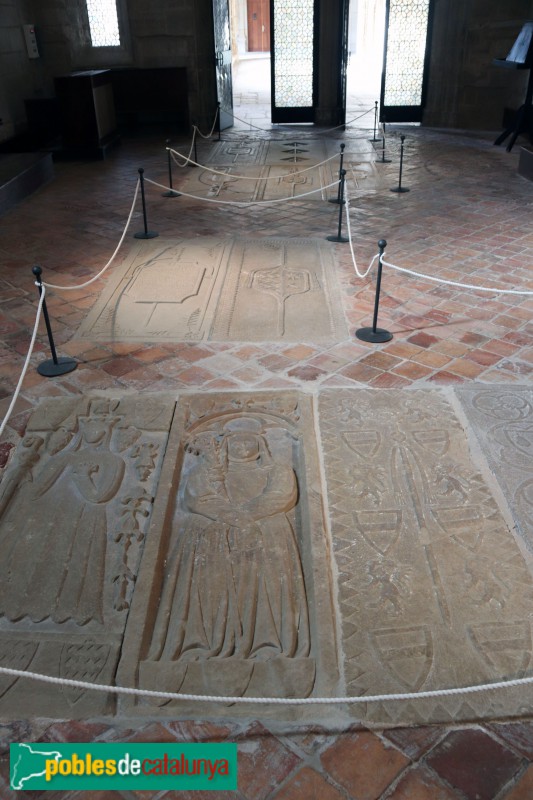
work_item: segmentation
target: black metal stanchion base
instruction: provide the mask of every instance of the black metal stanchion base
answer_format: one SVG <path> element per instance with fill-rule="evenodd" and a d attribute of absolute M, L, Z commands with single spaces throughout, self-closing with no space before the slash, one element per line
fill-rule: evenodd
<path fill-rule="evenodd" d="M 394 187 L 396 188 L 391 188 L 390 191 L 396 193 L 405 193 L 410 191 L 410 189 L 409 188 L 401 187 Z"/>
<path fill-rule="evenodd" d="M 331 235 L 326 237 L 327 241 L 341 243 L 348 243 L 349 239 L 348 238 L 341 235 L 341 236 L 336 235 L 336 236 Z"/>
<path fill-rule="evenodd" d="M 134 238 L 139 239 L 150 239 L 155 238 L 159 236 L 159 232 L 147 231 L 146 232 L 142 231 L 143 232 L 138 232 L 134 234 Z"/>
<path fill-rule="evenodd" d="M 41 375 L 47 377 L 56 377 L 74 371 L 77 367 L 77 361 L 68 357 L 59 357 L 56 364 L 53 359 L 50 359 L 40 363 L 37 368 L 37 372 Z"/>
<path fill-rule="evenodd" d="M 164 197 L 177 197 L 181 196 L 180 193 L 174 190 L 169 190 L 161 194 Z"/>
<path fill-rule="evenodd" d="M 371 327 L 365 327 L 357 330 L 355 334 L 358 339 L 368 342 L 377 343 L 383 343 L 389 341 L 393 338 L 393 334 L 386 330 L 381 328 L 376 328 L 375 330 Z"/>

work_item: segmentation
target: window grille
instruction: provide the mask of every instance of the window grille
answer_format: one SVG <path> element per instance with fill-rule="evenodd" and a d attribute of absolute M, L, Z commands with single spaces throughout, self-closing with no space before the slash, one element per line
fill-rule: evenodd
<path fill-rule="evenodd" d="M 121 41 L 119 28 L 117 6 L 116 0 L 86 0 L 88 14 L 91 43 L 93 47 L 116 47 L 121 45 Z"/>

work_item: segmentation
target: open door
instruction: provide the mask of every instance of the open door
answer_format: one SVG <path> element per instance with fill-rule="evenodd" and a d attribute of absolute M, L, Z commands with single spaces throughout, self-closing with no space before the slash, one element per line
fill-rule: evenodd
<path fill-rule="evenodd" d="M 228 0 L 213 0 L 214 34 L 216 69 L 217 99 L 220 104 L 220 130 L 226 129 L 234 124 L 233 113 L 232 68 L 231 41 L 230 29 L 229 6 Z"/>
<path fill-rule="evenodd" d="M 317 92 L 317 49 L 315 32 L 318 28 L 317 21 L 317 3 L 313 0 L 271 0 L 271 32 L 272 42 L 271 51 L 272 123 L 293 123 L 314 122 Z"/>
<path fill-rule="evenodd" d="M 384 63 L 382 80 L 380 120 L 388 122 L 421 122 L 425 101 L 429 58 L 433 0 L 387 0 L 386 12 Z"/>

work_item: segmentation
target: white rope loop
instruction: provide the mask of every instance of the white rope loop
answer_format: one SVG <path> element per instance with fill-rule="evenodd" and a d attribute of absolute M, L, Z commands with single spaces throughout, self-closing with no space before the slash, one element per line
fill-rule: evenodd
<path fill-rule="evenodd" d="M 395 265 L 382 259 L 382 264 L 400 272 L 411 275 L 417 278 L 430 281 L 441 284 L 478 291 L 502 294 L 506 294 L 524 296 L 533 296 L 533 290 L 510 290 L 497 287 L 487 287 L 448 280 L 416 272 L 412 270 Z"/>
<path fill-rule="evenodd" d="M 242 207 L 271 205 L 279 203 L 302 199 L 308 196 L 321 192 L 338 185 L 340 181 L 336 181 L 311 191 L 290 197 L 281 198 L 263 201 L 231 201 L 219 200 L 191 194 L 179 190 L 180 194 L 186 197 L 207 202 Z M 155 181 L 145 178 L 145 182 L 153 185 L 159 188 L 167 189 L 169 188 Z"/>
<path fill-rule="evenodd" d="M 379 253 L 373 257 L 366 271 L 362 273 L 359 271 L 353 247 L 350 216 L 350 200 L 347 188 L 347 184 L 345 180 L 344 189 L 345 205 L 346 211 L 348 236 L 351 255 L 354 268 L 356 273 L 359 278 L 364 279 L 368 276 L 376 260 L 379 256 Z"/>
<path fill-rule="evenodd" d="M 173 700 L 230 704 L 279 705 L 293 706 L 299 705 L 360 704 L 397 701 L 411 701 L 484 692 L 523 686 L 533 683 L 533 676 L 531 677 L 463 687 L 407 693 L 397 693 L 355 696 L 292 698 L 266 697 L 240 697 L 213 695 L 204 695 L 150 690 L 100 684 L 56 677 L 28 671 L 0 667 L 0 673 L 16 677 L 22 677 L 51 684 L 109 693 Z"/>
<path fill-rule="evenodd" d="M 328 129 L 317 131 L 320 135 L 342 129 L 365 116 L 374 111 L 374 107 L 363 112 L 358 116 L 349 121 L 337 126 Z M 267 129 L 257 126 L 246 120 L 241 119 L 234 114 L 232 110 L 222 109 L 227 113 L 240 122 L 262 132 L 269 133 L 277 129 Z M 290 137 L 295 136 L 295 131 L 291 131 L 284 135 Z M 307 135 L 308 131 L 298 131 L 297 133 L 299 137 L 303 134 Z M 317 135 L 314 131 L 313 136 Z"/>
<path fill-rule="evenodd" d="M 52 284 L 44 281 L 42 285 L 52 289 L 69 291 L 70 290 L 77 290 L 88 286 L 94 282 L 111 266 L 123 242 L 130 225 L 137 199 L 140 185 L 140 179 L 137 179 L 136 187 L 133 200 L 128 218 L 120 240 L 110 259 L 98 274 L 91 279 L 81 284 L 72 286 L 64 286 Z"/>
<path fill-rule="evenodd" d="M 33 350 L 37 334 L 39 323 L 46 292 L 45 285 L 41 283 L 42 289 L 37 309 L 36 318 L 29 348 L 22 371 L 11 402 L 4 418 L 0 426 L 0 436 L 2 435 L 13 410 L 19 395 L 26 372 L 28 368 L 30 360 Z"/>
<path fill-rule="evenodd" d="M 204 171 L 238 180 L 254 180 L 256 181 L 279 180 L 281 176 L 253 176 L 237 175 L 220 171 L 199 163 L 190 158 L 191 152 L 188 157 L 169 147 L 171 153 L 176 155 L 185 160 L 186 164 L 180 164 L 174 159 L 177 166 L 185 166 L 189 163 L 197 167 L 201 167 Z M 338 153 L 331 157 L 309 167 L 290 173 L 291 176 L 297 176 L 301 174 L 318 168 L 338 158 Z"/>
<path fill-rule="evenodd" d="M 210 139 L 215 129 L 216 124 L 220 109 L 218 106 L 217 106 L 211 130 L 209 134 L 207 135 L 203 134 L 196 125 L 193 126 L 194 128 L 202 138 L 206 139 Z"/>

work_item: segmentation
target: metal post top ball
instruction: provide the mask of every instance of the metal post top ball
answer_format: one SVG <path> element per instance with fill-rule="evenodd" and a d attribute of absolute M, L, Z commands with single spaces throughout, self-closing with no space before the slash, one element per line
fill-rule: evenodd
<path fill-rule="evenodd" d="M 403 133 L 400 137 L 402 143 L 404 142 L 406 137 L 405 136 Z"/>
<path fill-rule="evenodd" d="M 144 172 L 144 167 L 143 169 L 142 167 L 138 169 L 138 172 L 141 174 L 145 173 Z"/>
<path fill-rule="evenodd" d="M 340 146 L 341 151 L 344 151 L 346 146 L 345 143 L 341 143 Z"/>
<path fill-rule="evenodd" d="M 387 245 L 387 241 L 384 239 L 380 239 L 378 242 L 378 246 L 379 248 L 384 250 L 385 249 Z"/>
<path fill-rule="evenodd" d="M 32 268 L 32 272 L 36 277 L 40 277 L 40 276 L 42 273 L 42 268 L 39 266 L 37 265 Z"/>

